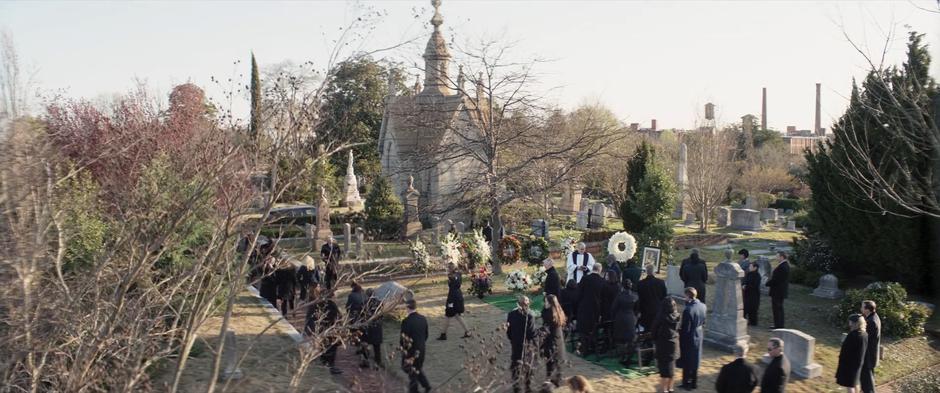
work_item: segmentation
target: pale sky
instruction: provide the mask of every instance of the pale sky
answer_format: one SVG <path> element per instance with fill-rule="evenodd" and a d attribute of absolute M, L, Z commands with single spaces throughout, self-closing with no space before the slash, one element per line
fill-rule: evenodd
<path fill-rule="evenodd" d="M 721 123 L 736 122 L 747 112 L 759 116 L 761 87 L 768 87 L 768 126 L 784 131 L 788 124 L 809 130 L 813 125 L 815 83 L 822 83 L 823 127 L 843 113 L 853 77 L 863 78 L 869 66 L 844 37 L 844 31 L 878 59 L 889 31 L 894 31 L 885 63 L 901 64 L 909 29 L 925 33 L 933 57 L 932 76 L 940 79 L 940 14 L 935 0 L 809 2 L 805 1 L 726 2 L 696 1 L 443 1 L 442 10 L 446 35 L 461 43 L 492 36 L 515 42 L 515 56 L 553 59 L 538 66 L 540 85 L 552 101 L 568 110 L 584 102 L 599 102 L 611 108 L 625 123 L 638 122 L 645 128 L 656 117 L 659 128 L 694 128 L 706 102 L 715 102 Z M 145 80 L 154 91 L 165 95 L 174 84 L 193 81 L 218 100 L 226 87 L 212 84 L 211 77 L 224 81 L 248 72 L 248 52 L 254 51 L 262 67 L 288 60 L 323 65 L 340 30 L 368 8 L 386 13 L 367 37 L 356 44 L 358 49 L 382 48 L 417 36 L 417 42 L 383 54 L 408 65 L 419 60 L 430 31 L 430 1 L 316 2 L 77 2 L 36 2 L 0 1 L 0 25 L 13 35 L 23 63 L 36 72 L 37 86 L 46 91 L 63 88 L 66 95 L 95 99 L 130 90 L 136 78 Z M 242 96 L 231 106 L 239 116 L 248 108 Z"/>

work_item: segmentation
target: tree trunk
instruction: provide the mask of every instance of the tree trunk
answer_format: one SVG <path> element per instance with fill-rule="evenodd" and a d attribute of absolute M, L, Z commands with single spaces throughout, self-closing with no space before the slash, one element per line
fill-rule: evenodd
<path fill-rule="evenodd" d="M 490 220 L 492 224 L 493 231 L 491 245 L 491 249 L 493 272 L 495 274 L 502 274 L 502 267 L 500 261 L 501 255 L 498 254 L 498 246 L 500 239 L 500 234 L 502 231 L 502 223 L 500 217 L 500 205 L 497 199 L 492 200 Z"/>

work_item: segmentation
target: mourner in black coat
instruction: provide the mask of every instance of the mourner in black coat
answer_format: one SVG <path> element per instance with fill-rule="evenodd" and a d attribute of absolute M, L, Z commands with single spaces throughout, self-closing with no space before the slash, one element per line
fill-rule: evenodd
<path fill-rule="evenodd" d="M 862 313 L 865 317 L 866 323 L 866 331 L 868 335 L 868 342 L 866 350 L 865 362 L 862 369 L 862 373 L 860 378 L 861 388 L 864 393 L 875 393 L 874 371 L 877 367 L 881 356 L 881 321 L 877 311 L 877 306 L 875 301 L 867 300 L 862 302 Z"/>
<path fill-rule="evenodd" d="M 276 258 L 272 255 L 267 255 L 260 263 L 260 278 L 259 293 L 261 297 L 265 299 L 273 306 L 277 309 L 278 289 L 278 284 L 275 273 L 276 271 Z"/>
<path fill-rule="evenodd" d="M 577 328 L 581 341 L 581 352 L 585 354 L 589 354 L 595 351 L 597 325 L 600 315 L 602 291 L 606 284 L 604 279 L 600 276 L 601 270 L 601 265 L 595 264 L 591 273 L 584 277 L 579 284 L 578 295 L 578 303 L 576 312 L 577 316 Z"/>
<path fill-rule="evenodd" d="M 667 392 L 673 390 L 673 380 L 675 372 L 675 364 L 680 354 L 679 341 L 680 317 L 675 300 L 670 297 L 666 297 L 660 303 L 660 310 L 651 327 L 654 340 L 656 361 L 659 374 L 661 378 L 660 385 L 660 391 Z"/>
<path fill-rule="evenodd" d="M 315 299 L 308 307 L 305 320 L 305 334 L 310 335 L 318 335 L 328 331 L 341 317 L 338 307 L 332 298 L 332 294 L 328 292 L 320 293 L 319 288 L 315 287 L 314 291 Z M 339 341 L 337 337 L 329 336 L 327 339 L 329 343 L 327 348 L 321 356 L 321 361 L 330 368 L 331 373 L 336 374 L 343 373 L 335 365 L 336 354 Z"/>
<path fill-rule="evenodd" d="M 318 270 L 316 269 L 315 262 L 312 258 L 308 256 L 304 263 L 298 268 L 297 279 L 300 291 L 300 302 L 302 303 L 308 301 L 308 291 L 312 284 L 320 282 L 320 275 Z"/>
<path fill-rule="evenodd" d="M 723 366 L 720 371 L 716 381 L 715 388 L 718 393 L 749 393 L 755 390 L 758 383 L 757 368 L 746 360 L 747 350 L 746 346 L 740 344 L 735 345 L 734 352 L 737 358 L 733 361 Z"/>
<path fill-rule="evenodd" d="M 743 308 L 744 316 L 750 326 L 756 326 L 758 322 L 758 317 L 761 293 L 760 290 L 761 277 L 759 272 L 757 263 L 750 263 L 744 277 L 742 289 L 743 293 Z"/>
<path fill-rule="evenodd" d="M 638 308 L 638 297 L 632 289 L 632 281 L 628 280 L 623 280 L 623 291 L 620 292 L 612 303 L 610 313 L 613 319 L 613 341 L 622 350 L 622 354 L 621 362 L 627 365 L 635 350 L 637 320 L 636 311 Z"/>
<path fill-rule="evenodd" d="M 526 347 L 535 342 L 536 334 L 534 326 L 533 317 L 529 311 L 529 299 L 522 295 L 518 300 L 518 307 L 507 314 L 507 337 L 510 341 L 511 347 L 511 372 L 513 381 L 513 391 L 518 392 L 523 390 L 529 393 L 530 374 L 529 363 L 531 363 L 531 354 L 526 354 Z"/>
<path fill-rule="evenodd" d="M 698 250 L 693 248 L 690 257 L 684 260 L 680 268 L 680 278 L 684 283 L 684 287 L 692 287 L 696 289 L 698 295 L 697 299 L 704 304 L 706 301 L 706 285 L 708 277 L 708 273 L 706 264 L 704 260 L 700 259 Z"/>
<path fill-rule="evenodd" d="M 426 376 L 423 372 L 423 365 L 426 354 L 426 342 L 429 334 L 428 329 L 428 323 L 425 317 L 421 315 L 417 312 L 417 306 L 415 300 L 411 300 L 406 302 L 409 314 L 402 322 L 400 331 L 401 331 L 400 345 L 402 350 L 402 368 L 409 378 L 409 393 L 417 393 L 419 384 L 426 392 L 431 390 L 430 384 Z"/>
<path fill-rule="evenodd" d="M 772 360 L 765 369 L 761 381 L 761 393 L 785 393 L 791 370 L 789 361 L 783 353 L 784 347 L 783 341 L 778 338 L 770 338 L 768 345 L 768 353 Z"/>
<path fill-rule="evenodd" d="M 621 292 L 621 287 L 619 273 L 609 271 L 605 271 L 606 281 L 601 291 L 601 297 L 600 302 L 601 306 L 600 311 L 600 319 L 604 329 L 609 329 L 613 316 L 611 306 L 619 293 Z"/>
<path fill-rule="evenodd" d="M 448 266 L 448 292 L 445 304 L 445 321 L 442 333 L 437 340 L 446 340 L 450 323 L 452 319 L 456 319 L 464 330 L 463 339 L 472 336 L 465 322 L 462 318 L 465 308 L 463 295 L 461 290 L 462 276 L 456 266 L 452 264 Z"/>
<path fill-rule="evenodd" d="M 365 306 L 365 314 L 368 321 L 365 331 L 364 342 L 370 345 L 372 349 L 371 357 L 378 367 L 384 367 L 381 348 L 384 341 L 384 335 L 381 315 L 379 315 L 380 311 L 381 301 L 373 296 L 373 290 L 370 288 L 366 290 L 366 295 L 368 299 Z M 369 356 L 366 352 L 365 356 L 368 360 Z"/>
<path fill-rule="evenodd" d="M 866 349 L 868 342 L 868 336 L 865 331 L 866 325 L 864 317 L 858 314 L 853 314 L 849 319 L 849 325 L 851 330 L 843 340 L 839 355 L 839 360 L 835 376 L 837 384 L 844 387 L 854 388 L 859 385 L 862 368 L 865 361 Z"/>
<path fill-rule="evenodd" d="M 549 295 L 560 296 L 561 284 L 559 276 L 554 266 L 553 262 L 550 258 L 546 258 L 543 262 L 543 267 L 545 268 L 546 276 L 543 285 L 543 294 Z"/>
<path fill-rule="evenodd" d="M 634 261 L 632 259 L 627 265 L 622 274 L 623 280 L 630 280 L 634 289 L 638 287 L 639 282 L 643 272 L 642 268 Z"/>
<path fill-rule="evenodd" d="M 578 301 L 578 287 L 576 282 L 572 279 L 567 282 L 565 286 L 560 292 L 560 301 L 564 312 L 569 323 L 576 320 L 576 312 Z"/>
<path fill-rule="evenodd" d="M 790 267 L 787 258 L 787 253 L 779 250 L 778 255 L 781 261 L 777 267 L 772 271 L 772 275 L 765 285 L 770 288 L 769 293 L 771 300 L 774 324 L 773 329 L 785 328 L 784 307 L 784 299 L 788 298 L 789 276 Z"/>
<path fill-rule="evenodd" d="M 640 281 L 637 287 L 637 291 L 639 299 L 639 324 L 647 331 L 652 331 L 652 325 L 656 318 L 663 299 L 667 296 L 667 290 L 664 280 L 655 277 L 654 273 L 655 267 L 651 264 L 646 266 L 646 277 Z"/>
<path fill-rule="evenodd" d="M 540 314 L 543 322 L 542 331 L 543 336 L 540 348 L 542 356 L 546 359 L 546 372 L 549 379 L 556 387 L 560 386 L 561 380 L 561 364 L 565 359 L 565 345 L 563 329 L 566 323 L 565 315 L 556 296 L 549 294 L 545 295 L 544 307 Z"/>
<path fill-rule="evenodd" d="M 328 242 L 321 247 L 321 258 L 326 264 L 324 282 L 326 289 L 333 289 L 334 286 L 339 274 L 339 261 L 342 256 L 342 251 L 340 247 L 336 242 L 335 238 L 331 236 Z"/>

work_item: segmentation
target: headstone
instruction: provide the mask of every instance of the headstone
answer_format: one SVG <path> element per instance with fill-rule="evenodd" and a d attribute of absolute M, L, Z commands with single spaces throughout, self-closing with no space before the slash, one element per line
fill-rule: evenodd
<path fill-rule="evenodd" d="M 441 226 L 439 218 L 435 216 L 431 216 L 432 239 L 432 244 L 439 244 L 441 237 Z"/>
<path fill-rule="evenodd" d="M 687 168 L 687 146 L 685 143 L 681 143 L 679 147 L 678 167 L 676 172 L 677 198 L 676 208 L 673 213 L 673 218 L 677 219 L 685 217 L 686 211 L 686 195 L 685 191 L 688 183 Z"/>
<path fill-rule="evenodd" d="M 593 207 L 591 217 L 592 222 L 592 226 L 596 228 L 602 228 L 606 226 L 606 214 L 607 210 L 606 206 L 602 203 L 596 203 Z"/>
<path fill-rule="evenodd" d="M 838 299 L 844 296 L 844 292 L 838 288 L 838 280 L 836 276 L 832 274 L 826 274 L 821 276 L 818 282 L 818 286 L 812 293 L 813 296 L 829 299 Z"/>
<path fill-rule="evenodd" d="M 776 221 L 778 217 L 778 213 L 776 209 L 770 208 L 764 208 L 760 210 L 761 213 L 760 218 L 763 220 L 772 221 Z"/>
<path fill-rule="evenodd" d="M 373 295 L 376 299 L 384 302 L 387 301 L 396 302 L 402 298 L 408 290 L 407 288 L 395 281 L 386 281 L 374 290 Z"/>
<path fill-rule="evenodd" d="M 667 269 L 667 275 L 666 282 L 667 290 L 668 294 L 673 296 L 684 297 L 684 284 L 679 275 L 680 266 L 674 265 L 669 265 Z"/>
<path fill-rule="evenodd" d="M 714 299 L 707 318 L 705 335 L 704 340 L 715 346 L 727 351 L 731 352 L 736 344 L 746 345 L 749 339 L 747 332 L 747 322 L 743 317 L 743 298 L 740 283 L 745 273 L 737 263 L 732 263 L 730 259 L 733 254 L 729 249 L 726 253 L 726 260 L 718 265 L 714 270 L 717 278 Z"/>
<path fill-rule="evenodd" d="M 236 380 L 241 379 L 243 375 L 242 371 L 237 366 L 239 355 L 238 357 L 236 334 L 234 330 L 229 329 L 225 331 L 224 339 L 223 358 L 224 368 L 220 375 L 220 381 Z"/>
<path fill-rule="evenodd" d="M 691 213 L 687 213 L 685 216 L 684 226 L 685 225 L 690 225 L 694 224 L 695 219 L 695 215 Z"/>
<path fill-rule="evenodd" d="M 464 233 L 465 229 L 465 223 L 461 221 L 456 223 L 456 231 L 459 235 L 460 234 Z"/>
<path fill-rule="evenodd" d="M 793 329 L 774 329 L 769 336 L 779 338 L 784 342 L 784 353 L 791 365 L 791 374 L 805 379 L 818 377 L 822 375 L 822 366 L 814 362 L 815 342 L 815 338 L 801 331 Z M 771 360 L 769 356 L 765 355 L 762 360 L 767 365 Z"/>
<path fill-rule="evenodd" d="M 579 229 L 583 230 L 588 228 L 588 216 L 587 212 L 582 211 L 577 213 L 576 222 L 576 228 Z"/>
<path fill-rule="evenodd" d="M 348 162 L 344 186 L 344 196 L 342 200 L 342 206 L 348 207 L 352 210 L 363 208 L 363 202 L 358 189 L 358 181 L 355 175 L 353 161 L 354 163 L 353 151 L 349 149 L 348 156 Z"/>
<path fill-rule="evenodd" d="M 402 239 L 412 239 L 419 233 L 422 228 L 420 221 L 418 205 L 420 194 L 414 186 L 414 180 L 413 176 L 409 176 L 409 183 L 402 196 L 405 205 L 404 208 L 402 233 L 401 235 Z"/>
<path fill-rule="evenodd" d="M 564 214 L 576 213 L 580 210 L 582 201 L 582 190 L 580 185 L 573 183 L 568 183 L 563 189 L 560 208 Z"/>
<path fill-rule="evenodd" d="M 769 287 L 766 286 L 766 284 L 769 279 L 772 272 L 772 267 L 769 259 L 765 257 L 759 257 L 757 261 L 758 265 L 758 271 L 761 277 L 760 289 L 762 294 L 766 295 L 769 294 Z"/>
<path fill-rule="evenodd" d="M 728 226 L 731 221 L 730 218 L 731 209 L 724 207 L 720 207 L 715 211 L 717 212 L 716 223 L 717 227 L 724 227 Z"/>
<path fill-rule="evenodd" d="M 362 227 L 356 227 L 356 242 L 355 247 L 356 257 L 359 259 L 365 259 L 362 253 L 364 238 L 364 232 Z"/>
<path fill-rule="evenodd" d="M 531 227 L 531 232 L 533 236 L 546 238 L 547 234 L 545 231 L 547 228 L 547 221 L 543 219 L 538 219 L 532 221 L 530 225 Z"/>
<path fill-rule="evenodd" d="M 579 208 L 578 212 L 586 212 L 589 210 L 590 206 L 590 201 L 586 198 L 582 198 L 580 202 Z"/>
<path fill-rule="evenodd" d="M 785 209 L 784 212 L 784 214 L 789 215 L 793 214 L 795 212 L 791 209 Z"/>
<path fill-rule="evenodd" d="M 445 236 L 451 232 L 455 227 L 455 223 L 450 219 L 445 220 L 444 233 Z"/>
<path fill-rule="evenodd" d="M 306 237 L 311 239 L 315 239 L 316 238 L 317 226 L 312 224 L 304 224 L 304 232 Z"/>
<path fill-rule="evenodd" d="M 785 209 L 781 208 L 777 208 L 778 215 L 784 215 L 785 213 Z"/>
<path fill-rule="evenodd" d="M 760 219 L 760 212 L 752 209 L 731 209 L 731 225 L 733 229 L 743 230 L 758 231 L 762 230 Z"/>
<path fill-rule="evenodd" d="M 756 197 L 749 195 L 746 198 L 744 208 L 747 209 L 758 209 L 759 207 L 758 201 Z"/>
<path fill-rule="evenodd" d="M 793 219 L 789 220 L 788 220 L 786 224 L 786 230 L 789 231 L 797 231 L 796 224 L 795 220 L 791 220 Z"/>
<path fill-rule="evenodd" d="M 352 228 L 350 223 L 344 223 L 344 249 L 347 255 L 352 251 L 351 245 L 352 237 Z"/>
<path fill-rule="evenodd" d="M 326 190 L 321 186 L 320 191 L 321 196 L 317 208 L 317 225 L 316 238 L 318 242 L 326 242 L 333 235 L 330 226 L 330 206 Z"/>

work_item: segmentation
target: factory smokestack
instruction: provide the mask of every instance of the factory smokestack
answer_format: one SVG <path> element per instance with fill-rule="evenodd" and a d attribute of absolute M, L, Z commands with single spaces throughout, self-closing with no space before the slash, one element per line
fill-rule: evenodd
<path fill-rule="evenodd" d="M 762 100 L 761 123 L 761 130 L 767 130 L 767 89 L 765 86 L 762 90 Z"/>
<path fill-rule="evenodd" d="M 821 84 L 816 82 L 816 89 L 815 112 L 815 116 L 814 131 L 817 136 L 824 136 L 824 132 L 821 127 Z"/>

